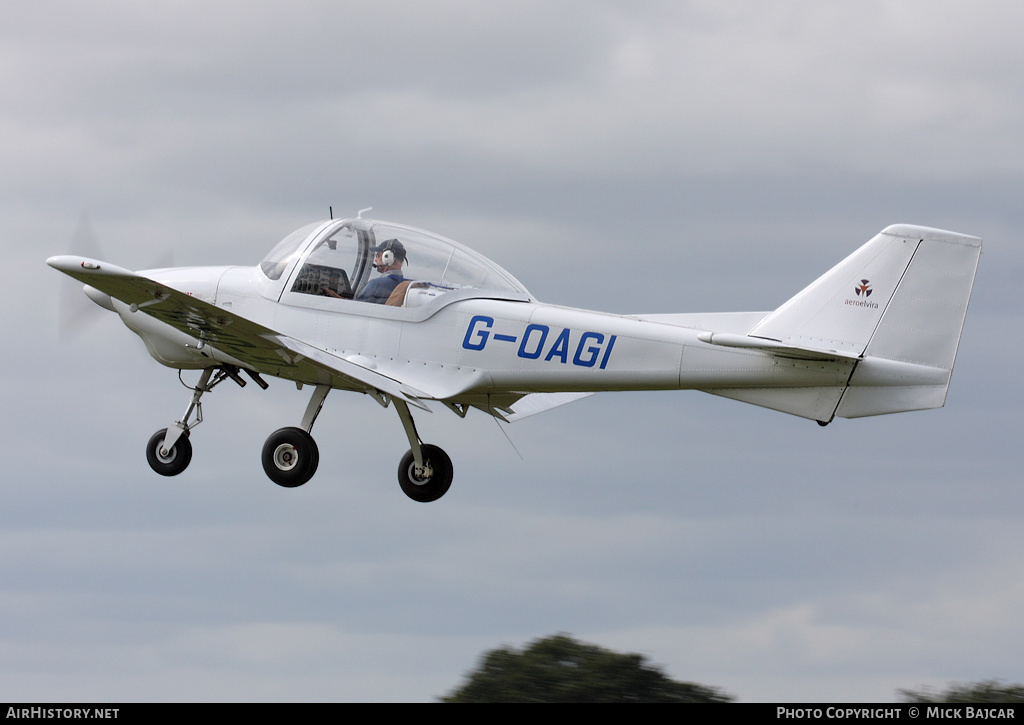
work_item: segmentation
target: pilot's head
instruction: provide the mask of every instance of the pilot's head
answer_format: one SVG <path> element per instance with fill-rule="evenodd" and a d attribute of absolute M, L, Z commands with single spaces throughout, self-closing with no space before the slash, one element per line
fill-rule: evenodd
<path fill-rule="evenodd" d="M 391 239 L 385 241 L 375 248 L 374 266 L 380 273 L 394 269 L 400 269 L 402 265 L 406 260 L 406 251 L 403 244 L 398 239 Z"/>

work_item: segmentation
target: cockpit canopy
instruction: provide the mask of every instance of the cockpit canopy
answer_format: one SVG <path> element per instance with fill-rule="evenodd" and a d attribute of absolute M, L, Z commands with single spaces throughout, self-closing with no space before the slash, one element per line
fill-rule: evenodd
<path fill-rule="evenodd" d="M 376 276 L 373 265 L 375 252 L 388 241 L 397 240 L 406 254 L 401 274 L 412 283 L 401 288 L 404 293 L 435 296 L 456 290 L 476 290 L 528 295 L 526 289 L 509 273 L 483 256 L 449 239 L 413 228 L 363 219 L 351 219 L 330 223 L 318 222 L 299 229 L 280 242 L 259 265 L 268 280 L 285 280 L 283 291 L 354 300 L 370 280 Z M 387 303 L 402 306 L 404 299 Z"/>

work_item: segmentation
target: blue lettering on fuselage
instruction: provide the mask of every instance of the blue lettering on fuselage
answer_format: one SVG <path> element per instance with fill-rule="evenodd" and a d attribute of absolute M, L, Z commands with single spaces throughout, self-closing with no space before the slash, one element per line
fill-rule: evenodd
<path fill-rule="evenodd" d="M 479 315 L 473 317 L 467 330 L 463 343 L 463 348 L 471 350 L 483 350 L 489 337 L 491 328 L 494 322 L 493 318 Z"/>
<path fill-rule="evenodd" d="M 463 349 L 481 352 L 490 341 L 518 344 L 516 355 L 522 359 L 537 360 L 542 358 L 546 362 L 571 363 L 576 366 L 591 368 L 597 366 L 603 370 L 608 364 L 617 336 L 591 331 L 584 331 L 579 338 L 573 352 L 571 342 L 572 332 L 570 328 L 563 328 L 555 335 L 549 326 L 534 323 L 527 325 L 521 336 L 493 333 L 494 318 L 478 314 L 471 319 L 462 344 Z M 549 335 L 553 340 L 548 343 Z"/>

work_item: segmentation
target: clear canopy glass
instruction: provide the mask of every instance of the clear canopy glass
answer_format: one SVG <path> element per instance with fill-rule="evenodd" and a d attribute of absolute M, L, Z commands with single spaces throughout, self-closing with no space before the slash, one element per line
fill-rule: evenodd
<path fill-rule="evenodd" d="M 379 277 L 373 258 L 383 246 L 396 247 L 405 253 L 399 269 L 387 272 L 411 283 L 402 289 L 430 290 L 431 298 L 452 290 L 474 289 L 528 294 L 524 287 L 509 273 L 485 257 L 449 239 L 413 228 L 361 219 L 341 221 L 327 228 L 307 244 L 303 244 L 317 228 L 315 223 L 292 233 L 273 249 L 260 265 L 267 278 L 279 280 L 297 257 L 305 254 L 298 272 L 292 277 L 289 291 L 299 293 L 355 300 L 369 281 Z M 392 305 L 405 303 L 389 301 Z"/>
<path fill-rule="evenodd" d="M 323 222 L 316 222 L 305 226 L 288 235 L 272 249 L 260 264 L 261 269 L 270 280 L 278 280 L 287 269 L 296 256 L 302 251 L 303 244 L 317 227 L 322 226 Z"/>

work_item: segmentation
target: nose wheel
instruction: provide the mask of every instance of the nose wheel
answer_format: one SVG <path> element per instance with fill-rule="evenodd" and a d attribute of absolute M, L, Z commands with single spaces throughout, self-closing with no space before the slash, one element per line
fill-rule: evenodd
<path fill-rule="evenodd" d="M 188 432 L 202 421 L 201 397 L 226 378 L 238 375 L 223 368 L 217 369 L 217 376 L 211 380 L 214 374 L 214 368 L 203 369 L 197 386 L 188 386 L 193 392 L 190 403 L 184 416 L 172 425 L 155 433 L 148 442 L 146 450 L 148 464 L 156 473 L 166 476 L 174 476 L 183 472 L 191 462 L 192 450 Z M 194 412 L 196 417 L 195 422 L 189 423 Z M 181 380 L 181 370 L 178 378 Z"/>
<path fill-rule="evenodd" d="M 192 456 L 192 448 L 187 433 L 180 435 L 174 443 L 169 448 L 165 446 L 165 440 L 167 433 L 167 429 L 162 429 L 153 435 L 149 441 L 146 451 L 148 463 L 156 473 L 166 476 L 175 476 L 184 471 L 190 463 Z"/>

